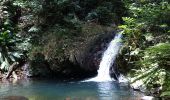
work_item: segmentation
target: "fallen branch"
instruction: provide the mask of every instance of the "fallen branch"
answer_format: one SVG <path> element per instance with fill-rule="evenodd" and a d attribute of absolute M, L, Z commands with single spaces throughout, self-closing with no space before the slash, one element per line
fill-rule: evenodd
<path fill-rule="evenodd" d="M 9 68 L 8 72 L 5 78 L 8 79 L 9 79 L 13 72 L 14 71 L 19 67 L 19 63 L 18 62 L 14 62 Z"/>

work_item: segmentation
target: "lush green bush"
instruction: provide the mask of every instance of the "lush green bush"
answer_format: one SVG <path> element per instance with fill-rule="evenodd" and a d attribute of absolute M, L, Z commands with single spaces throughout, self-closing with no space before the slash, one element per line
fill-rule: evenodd
<path fill-rule="evenodd" d="M 155 45 L 145 49 L 143 54 L 141 54 L 142 56 L 142 60 L 141 58 L 138 62 L 137 60 L 136 66 L 141 66 L 135 71 L 137 72 L 133 73 L 133 77 L 136 77 L 131 81 L 134 82 L 138 80 L 142 80 L 149 90 L 152 90 L 154 88 L 162 87 L 162 93 L 169 91 L 169 89 L 170 85 L 166 83 L 170 80 L 167 80 L 169 75 L 170 70 L 168 66 L 170 65 L 170 48 L 170 44 L 168 43 L 161 43 L 156 45 Z M 157 85 L 159 87 L 154 87 Z"/>
<path fill-rule="evenodd" d="M 17 34 L 18 30 L 17 26 L 20 15 L 19 7 L 15 5 L 14 6 L 12 1 L 5 1 L 0 3 L 0 11 L 2 15 L 0 19 L 1 22 L 0 27 L 0 69 L 6 71 L 7 71 L 9 67 L 12 62 L 16 61 L 21 58 L 22 54 L 23 56 L 23 52 L 24 48 L 25 50 L 28 49 L 24 46 L 27 45 L 28 41 L 25 39 L 19 38 L 21 37 Z"/>
<path fill-rule="evenodd" d="M 170 28 L 169 23 L 170 25 L 170 20 L 168 16 L 169 16 L 170 6 L 170 4 L 168 0 L 161 1 L 161 0 L 125 0 L 127 5 L 126 5 L 129 9 L 129 17 L 123 17 L 124 23 L 124 24 L 119 26 L 119 29 L 121 29 L 125 36 L 123 49 L 122 51 L 123 55 L 125 55 L 123 59 L 128 63 L 128 68 L 130 71 L 128 75 L 133 78 L 130 79 L 132 83 L 141 80 L 148 90 L 152 91 L 156 88 L 160 88 L 161 89 L 156 92 L 159 92 L 158 95 L 162 94 L 161 96 L 169 95 L 169 87 L 170 87 L 168 78 L 170 70 L 168 69 L 170 58 L 170 46 L 169 42 L 170 38 L 169 33 Z"/>

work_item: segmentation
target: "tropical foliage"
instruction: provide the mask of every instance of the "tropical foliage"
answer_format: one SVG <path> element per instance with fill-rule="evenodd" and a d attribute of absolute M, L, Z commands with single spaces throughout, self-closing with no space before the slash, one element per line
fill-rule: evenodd
<path fill-rule="evenodd" d="M 19 34 L 16 33 L 19 31 L 19 30 L 17 26 L 18 20 L 20 16 L 19 9 L 19 7 L 15 5 L 10 1 L 4 1 L 0 3 L 0 12 L 1 14 L 0 23 L 1 21 L 0 26 L 0 69 L 6 71 L 7 71 L 10 65 L 11 64 L 19 59 L 20 59 L 23 54 L 23 51 L 24 49 L 27 50 L 27 46 L 26 48 L 25 45 L 28 46 L 28 39 L 22 39 Z"/>
<path fill-rule="evenodd" d="M 118 26 L 118 29 L 121 30 L 124 35 L 124 45 L 122 49 L 121 55 L 123 56 L 121 60 L 124 60 L 127 64 L 127 68 L 126 72 L 130 79 L 131 83 L 141 80 L 148 90 L 152 90 L 158 87 L 161 91 L 157 94 L 164 97 L 170 95 L 170 68 L 169 70 L 170 62 L 170 1 L 168 0 L 0 0 L 0 70 L 4 72 L 8 70 L 9 66 L 14 62 L 15 62 L 19 59 L 23 59 L 23 55 L 28 54 L 30 59 L 38 62 L 41 58 L 37 58 L 36 54 L 44 54 L 43 59 L 49 61 L 52 65 L 61 62 L 56 68 L 57 69 L 61 68 L 62 65 L 66 58 L 68 58 L 68 53 L 77 50 L 76 46 L 80 45 L 82 46 L 83 42 L 86 41 L 95 35 L 97 35 L 102 32 L 104 33 L 108 28 Z M 26 50 L 29 53 L 25 53 Z"/>
<path fill-rule="evenodd" d="M 169 42 L 170 38 L 169 34 L 170 24 L 169 14 L 170 8 L 170 4 L 168 0 L 160 1 L 139 0 L 131 1 L 126 0 L 127 6 L 129 9 L 129 17 L 123 17 L 124 23 L 125 24 L 118 26 L 122 30 L 125 35 L 125 44 L 123 48 L 123 54 L 127 55 L 123 58 L 128 62 L 128 64 L 130 70 L 129 77 L 133 77 L 130 79 L 132 83 L 139 81 L 140 79 L 149 91 L 150 90 L 158 89 L 159 90 L 153 92 L 159 92 L 158 95 L 163 94 L 160 96 L 169 96 L 169 88 L 167 87 L 170 87 L 168 78 L 170 70 L 168 67 L 170 66 L 170 44 Z M 162 90 L 161 92 L 159 91 Z"/>
<path fill-rule="evenodd" d="M 111 23 L 117 24 L 121 22 L 121 17 L 126 14 L 125 8 L 123 3 L 116 0 L 112 0 L 110 1 L 106 0 L 102 1 L 98 0 L 94 1 L 94 0 L 65 0 L 46 0 L 42 1 L 38 0 L 28 0 L 30 1 L 22 0 L 1 0 L 0 5 L 0 58 L 1 70 L 6 71 L 8 70 L 9 65 L 21 58 L 24 52 L 29 50 L 30 60 L 34 56 L 35 52 L 47 53 L 48 60 L 52 59 L 52 58 L 57 56 L 63 60 L 64 54 L 64 50 L 70 45 L 70 41 L 74 38 L 81 36 L 83 28 L 86 22 L 92 22 L 103 25 L 108 25 Z M 54 56 L 48 56 L 52 54 Z M 30 46 L 32 49 L 30 50 Z M 76 40 L 78 39 L 73 39 Z"/>

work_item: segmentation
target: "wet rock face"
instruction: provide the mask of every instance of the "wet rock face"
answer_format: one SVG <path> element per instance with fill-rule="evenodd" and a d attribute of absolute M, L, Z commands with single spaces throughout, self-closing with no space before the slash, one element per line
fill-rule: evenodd
<path fill-rule="evenodd" d="M 32 59 L 29 63 L 24 66 L 24 70 L 26 75 L 24 75 L 30 78 L 54 78 L 60 80 L 79 80 L 84 79 L 88 77 L 94 76 L 96 73 L 96 71 L 90 71 L 84 70 L 84 69 L 79 66 L 81 65 L 75 64 L 68 59 L 66 57 L 63 61 L 59 61 L 55 59 L 53 59 L 49 61 L 47 61 L 45 60 L 43 55 L 39 53 L 37 54 L 35 54 L 35 59 Z"/>
<path fill-rule="evenodd" d="M 49 66 L 48 63 L 45 59 L 44 55 L 40 53 L 36 53 L 38 54 L 35 54 L 34 58 L 24 66 L 24 70 L 27 77 L 49 77 L 50 75 L 51 73 L 52 75 L 51 70 Z"/>
<path fill-rule="evenodd" d="M 84 48 L 83 50 L 76 52 L 78 53 L 73 54 L 74 56 L 75 61 L 74 59 L 73 62 L 73 63 L 77 63 L 79 65 L 83 68 L 87 70 L 97 70 L 99 66 L 103 53 L 107 48 L 107 47 L 109 43 L 114 37 L 115 33 L 113 32 L 114 33 L 109 33 L 103 34 L 90 41 L 87 44 Z"/>
<path fill-rule="evenodd" d="M 53 54 L 54 58 L 48 59 L 48 58 L 45 52 L 39 53 L 33 53 L 32 56 L 30 63 L 28 64 L 27 76 L 33 77 L 36 76 L 40 77 L 39 76 L 43 77 L 47 75 L 47 76 L 51 75 L 48 73 L 52 73 L 53 77 L 58 77 L 60 78 L 65 77 L 69 78 L 76 77 L 84 77 L 93 75 L 93 76 L 97 74 L 97 72 L 103 53 L 106 50 L 109 43 L 114 37 L 115 36 L 115 32 L 106 32 L 108 33 L 95 34 L 87 38 L 83 37 L 82 39 L 76 41 L 75 39 L 73 44 L 72 42 L 70 46 L 61 52 L 58 53 L 62 54 L 57 56 Z M 52 50 L 55 50 L 55 48 L 52 48 Z M 50 51 L 53 52 L 55 51 Z"/>
<path fill-rule="evenodd" d="M 110 72 L 109 72 L 111 77 L 116 80 L 119 81 L 119 78 L 118 77 L 120 76 L 120 72 L 117 65 L 116 66 L 116 61 L 110 68 Z"/>
<path fill-rule="evenodd" d="M 30 100 L 28 98 L 21 96 L 5 96 L 7 97 L 0 98 L 0 100 Z"/>
<path fill-rule="evenodd" d="M 73 51 L 73 52 L 68 53 L 69 57 L 68 55 L 69 58 L 66 57 L 62 62 L 60 60 L 60 62 L 56 60 L 56 62 L 54 59 L 48 63 L 53 66 L 50 66 L 53 71 L 59 75 L 62 75 L 62 77 L 66 76 L 67 77 L 74 77 L 74 78 L 78 77 L 83 78 L 93 76 L 97 74 L 97 69 L 98 71 L 99 66 L 103 53 L 107 48 L 107 47 L 110 42 L 114 37 L 115 36 L 115 32 L 111 32 L 109 33 L 101 34 L 97 36 L 92 37 L 92 38 L 87 40 L 81 44 L 77 45 L 77 49 L 76 46 Z"/>

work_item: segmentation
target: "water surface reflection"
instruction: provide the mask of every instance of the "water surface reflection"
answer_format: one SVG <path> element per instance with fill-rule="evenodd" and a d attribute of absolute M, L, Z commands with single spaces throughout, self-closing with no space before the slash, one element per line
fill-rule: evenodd
<path fill-rule="evenodd" d="M 136 94 L 126 86 L 119 86 L 121 85 L 115 82 L 65 82 L 67 83 L 52 81 L 20 81 L 14 84 L 10 83 L 7 84 L 1 83 L 0 84 L 0 100 L 3 100 L 3 98 L 13 96 L 22 96 L 27 98 L 30 100 L 129 100 L 137 100 L 138 95 Z M 9 99 L 4 99 L 7 100 Z"/>

